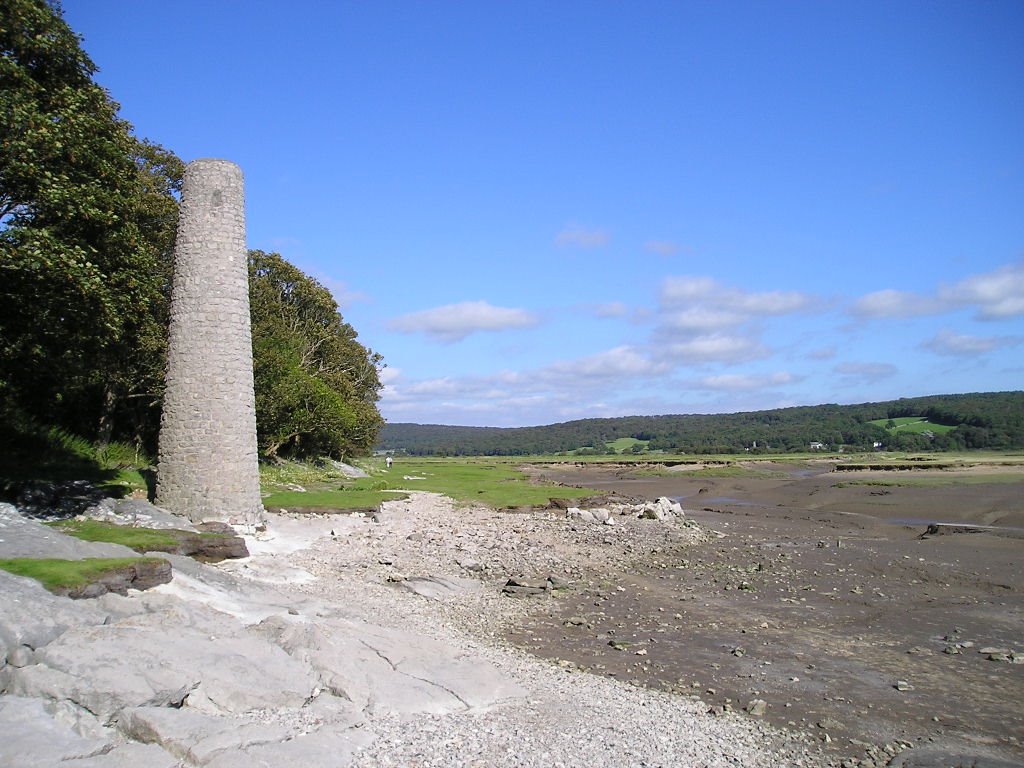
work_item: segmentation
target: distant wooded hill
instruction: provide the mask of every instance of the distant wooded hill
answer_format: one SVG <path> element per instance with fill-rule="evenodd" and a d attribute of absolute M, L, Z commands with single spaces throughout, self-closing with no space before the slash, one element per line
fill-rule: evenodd
<path fill-rule="evenodd" d="M 819 450 L 869 450 L 880 447 L 890 450 L 947 450 L 1024 448 L 1024 391 L 1011 392 L 940 395 L 852 405 L 830 404 L 731 414 L 642 416 L 577 420 L 544 426 L 513 428 L 475 427 L 394 423 L 385 424 L 378 440 L 377 449 L 425 456 L 490 455 L 521 455 L 567 453 L 614 453 L 609 444 L 630 437 L 631 452 L 664 451 L 685 453 L 788 452 Z M 904 428 L 908 417 L 916 417 L 937 427 L 929 430 L 926 423 L 912 430 Z"/>

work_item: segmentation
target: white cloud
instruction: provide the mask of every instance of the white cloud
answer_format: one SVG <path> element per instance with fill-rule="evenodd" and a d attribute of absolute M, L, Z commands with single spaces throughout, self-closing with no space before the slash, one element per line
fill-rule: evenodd
<path fill-rule="evenodd" d="M 682 310 L 666 312 L 662 317 L 662 328 L 675 330 L 705 332 L 722 330 L 739 325 L 747 320 L 746 316 L 738 313 L 712 307 L 695 306 Z"/>
<path fill-rule="evenodd" d="M 794 291 L 773 291 L 758 293 L 748 293 L 732 292 L 725 295 L 725 302 L 753 315 L 766 315 L 779 316 L 808 310 L 818 302 L 809 295 Z"/>
<path fill-rule="evenodd" d="M 867 294 L 854 302 L 850 310 L 853 315 L 865 318 L 904 318 L 940 314 L 964 307 L 976 307 L 978 319 L 987 320 L 999 320 L 1024 315 L 1024 262 L 1004 266 L 991 272 L 970 276 L 950 286 L 943 286 L 933 295 L 929 295 L 893 289 L 886 289 Z"/>
<path fill-rule="evenodd" d="M 1024 262 L 1004 266 L 994 271 L 966 278 L 950 287 L 944 288 L 939 292 L 940 297 L 947 302 L 963 305 L 976 305 L 979 319 L 995 320 L 1013 317 L 1024 314 Z"/>
<path fill-rule="evenodd" d="M 875 381 L 890 377 L 896 374 L 898 370 L 894 365 L 886 363 L 868 362 L 851 362 L 837 365 L 833 370 L 844 377 L 869 381 Z"/>
<path fill-rule="evenodd" d="M 932 338 L 922 343 L 923 347 L 937 354 L 949 356 L 964 357 L 976 357 L 1001 348 L 1019 345 L 1023 339 L 1016 337 L 980 337 L 957 333 L 947 329 L 941 331 Z"/>
<path fill-rule="evenodd" d="M 754 390 L 763 389 L 792 383 L 799 380 L 796 376 L 787 372 L 778 372 L 773 374 L 762 375 L 726 374 L 705 377 L 697 381 L 696 385 L 701 389 L 733 391 Z"/>
<path fill-rule="evenodd" d="M 673 276 L 663 280 L 661 291 L 662 304 L 671 307 L 679 305 L 695 305 L 699 308 L 712 309 L 733 314 L 745 320 L 757 316 L 769 315 L 776 316 L 806 311 L 817 305 L 818 301 L 809 294 L 793 291 L 748 292 L 726 286 L 709 277 Z"/>
<path fill-rule="evenodd" d="M 549 374 L 560 376 L 585 377 L 589 380 L 654 375 L 666 372 L 668 368 L 663 364 L 656 363 L 634 348 L 627 346 L 621 346 L 600 353 L 573 360 L 561 361 L 541 370 L 538 375 L 542 378 Z"/>
<path fill-rule="evenodd" d="M 727 363 L 745 362 L 766 357 L 770 352 L 754 339 L 743 336 L 721 334 L 699 335 L 682 341 L 674 341 L 665 345 L 662 350 L 667 357 L 676 361 L 688 363 L 716 362 Z"/>
<path fill-rule="evenodd" d="M 936 299 L 910 292 L 886 289 L 868 294 L 855 301 L 851 309 L 854 315 L 867 318 L 903 318 L 933 314 L 943 311 L 946 307 Z"/>
<path fill-rule="evenodd" d="M 496 307 L 484 301 L 476 301 L 449 305 L 413 313 L 393 319 L 389 324 L 390 329 L 406 333 L 423 333 L 439 341 L 447 343 L 457 342 L 476 332 L 497 331 L 534 326 L 539 322 L 537 316 L 523 309 Z"/>
<path fill-rule="evenodd" d="M 719 283 L 710 277 L 666 277 L 662 284 L 661 291 L 661 302 L 666 305 L 675 305 L 695 301 L 699 301 L 717 304 L 721 288 Z"/>
<path fill-rule="evenodd" d="M 610 241 L 611 235 L 604 229 L 590 229 L 574 226 L 570 226 L 559 232 L 555 238 L 555 244 L 564 247 L 594 248 L 606 246 Z"/>

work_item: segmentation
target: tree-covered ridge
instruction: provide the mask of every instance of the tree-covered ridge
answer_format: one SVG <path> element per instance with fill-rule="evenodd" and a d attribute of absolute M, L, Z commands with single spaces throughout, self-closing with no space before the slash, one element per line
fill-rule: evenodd
<path fill-rule="evenodd" d="M 93 79 L 96 69 L 55 5 L 44 0 L 0 0 L 0 452 L 15 451 L 55 427 L 103 445 L 112 440 L 127 441 L 151 456 L 155 452 L 163 392 L 174 244 L 184 164 L 173 152 L 135 136 L 131 126 L 117 115 L 119 107 Z M 259 439 L 266 455 L 348 455 L 368 451 L 382 422 L 377 407 L 381 358 L 359 344 L 328 291 L 278 255 L 255 252 L 251 258 L 251 298 Z"/>
<path fill-rule="evenodd" d="M 578 420 L 548 426 L 499 428 L 388 423 L 382 430 L 378 448 L 418 455 L 520 455 L 562 453 L 590 447 L 604 453 L 604 444 L 626 436 L 648 441 L 648 449 L 701 454 L 741 452 L 750 449 L 776 452 L 809 451 L 813 443 L 834 450 L 842 446 L 852 450 L 870 450 L 878 443 L 890 450 L 1008 449 L 1024 447 L 1024 392 L 1014 392 L 932 396 L 852 405 L 830 404 L 731 414 L 642 416 Z M 915 415 L 955 429 L 935 436 L 892 431 L 870 421 Z"/>

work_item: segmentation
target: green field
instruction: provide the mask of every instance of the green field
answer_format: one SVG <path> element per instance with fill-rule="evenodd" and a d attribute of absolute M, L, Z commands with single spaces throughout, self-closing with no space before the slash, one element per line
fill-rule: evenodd
<path fill-rule="evenodd" d="M 615 440 L 605 442 L 605 447 L 614 451 L 618 454 L 629 453 L 633 452 L 639 446 L 642 451 L 646 452 L 649 440 L 641 440 L 631 437 L 623 437 Z"/>
<path fill-rule="evenodd" d="M 920 417 L 901 417 L 893 419 L 881 419 L 870 421 L 870 424 L 879 426 L 887 429 L 891 432 L 903 432 L 917 434 L 928 432 L 938 435 L 953 431 L 956 427 L 938 424 L 931 422 L 927 419 Z"/>
<path fill-rule="evenodd" d="M 362 465 L 371 477 L 353 480 L 341 477 L 327 470 L 318 476 L 317 470 L 309 465 L 294 465 L 288 473 L 289 480 L 284 480 L 279 467 L 264 475 L 264 489 L 270 491 L 262 501 L 269 508 L 299 509 L 308 508 L 345 510 L 372 508 L 386 500 L 401 498 L 409 491 L 425 491 L 441 493 L 463 503 L 478 502 L 495 508 L 545 504 L 552 498 L 578 498 L 598 494 L 598 490 L 534 484 L 516 466 L 525 463 L 522 459 L 461 458 L 457 459 L 412 459 L 398 458 L 390 470 L 386 468 L 382 459 L 366 460 Z M 284 486 L 300 484 L 294 480 L 302 476 L 305 492 Z"/>

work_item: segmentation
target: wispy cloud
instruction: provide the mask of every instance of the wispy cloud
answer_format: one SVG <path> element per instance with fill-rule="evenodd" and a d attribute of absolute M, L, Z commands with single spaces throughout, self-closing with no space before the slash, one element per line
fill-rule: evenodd
<path fill-rule="evenodd" d="M 693 337 L 668 343 L 661 350 L 665 357 L 677 363 L 741 363 L 766 358 L 771 352 L 757 340 L 749 336 L 721 334 L 711 334 Z"/>
<path fill-rule="evenodd" d="M 848 362 L 834 366 L 834 372 L 848 379 L 870 382 L 878 381 L 895 375 L 898 371 L 897 367 L 889 363 L 869 362 Z"/>
<path fill-rule="evenodd" d="M 884 289 L 866 295 L 856 300 L 850 310 L 855 316 L 865 318 L 903 318 L 935 314 L 945 310 L 948 306 L 936 298 L 921 295 L 916 293 L 889 289 Z"/>
<path fill-rule="evenodd" d="M 592 309 L 594 315 L 600 318 L 615 318 L 624 317 L 629 314 L 629 310 L 625 303 L 618 301 L 613 302 L 608 302 L 596 305 Z"/>
<path fill-rule="evenodd" d="M 331 278 L 321 277 L 320 281 L 331 294 L 341 309 L 345 309 L 356 303 L 361 303 L 370 301 L 369 296 L 361 291 L 353 290 L 346 282 Z"/>
<path fill-rule="evenodd" d="M 629 346 L 620 346 L 603 352 L 573 360 L 557 362 L 537 373 L 543 378 L 553 375 L 560 377 L 568 375 L 575 378 L 584 377 L 588 380 L 627 377 L 655 375 L 667 372 L 668 368 L 665 364 L 653 361 L 639 350 Z"/>
<path fill-rule="evenodd" d="M 696 388 L 718 391 L 746 391 L 766 389 L 796 382 L 801 378 L 787 372 L 778 372 L 773 374 L 761 375 L 733 374 L 726 374 L 704 377 L 694 382 Z"/>
<path fill-rule="evenodd" d="M 556 235 L 555 244 L 561 247 L 596 248 L 605 246 L 610 242 L 611 236 L 609 232 L 603 229 L 591 229 L 575 226 L 570 226 L 565 228 Z"/>
<path fill-rule="evenodd" d="M 719 363 L 736 364 L 766 357 L 771 353 L 759 340 L 759 327 L 764 319 L 809 311 L 821 303 L 811 294 L 794 291 L 749 292 L 724 284 L 707 276 L 670 276 L 661 283 L 658 323 L 654 335 L 655 343 L 667 357 L 681 363 Z"/>
<path fill-rule="evenodd" d="M 837 354 L 837 349 L 833 346 L 829 346 L 819 348 L 809 351 L 806 355 L 807 358 L 813 360 L 829 360 L 835 358 Z"/>
<path fill-rule="evenodd" d="M 922 347 L 939 355 L 959 357 L 977 357 L 1001 348 L 1017 346 L 1022 343 L 1022 339 L 1018 337 L 980 337 L 957 333 L 949 329 L 945 329 L 923 343 Z"/>
<path fill-rule="evenodd" d="M 676 243 L 671 241 L 665 240 L 652 239 L 647 241 L 644 245 L 645 250 L 666 257 L 674 255 L 680 251 L 681 247 Z"/>
<path fill-rule="evenodd" d="M 484 300 L 449 305 L 412 313 L 393 319 L 388 326 L 391 330 L 407 333 L 422 333 L 433 339 L 446 343 L 457 342 L 476 332 L 493 332 L 533 326 L 539 322 L 539 318 L 526 310 L 493 306 Z"/>
<path fill-rule="evenodd" d="M 700 276 L 676 276 L 666 278 L 661 285 L 661 303 L 668 307 L 691 305 L 732 313 L 745 319 L 753 315 L 769 315 L 776 316 L 809 310 L 819 303 L 811 294 L 795 291 L 749 292 L 727 286 L 712 278 Z"/>

